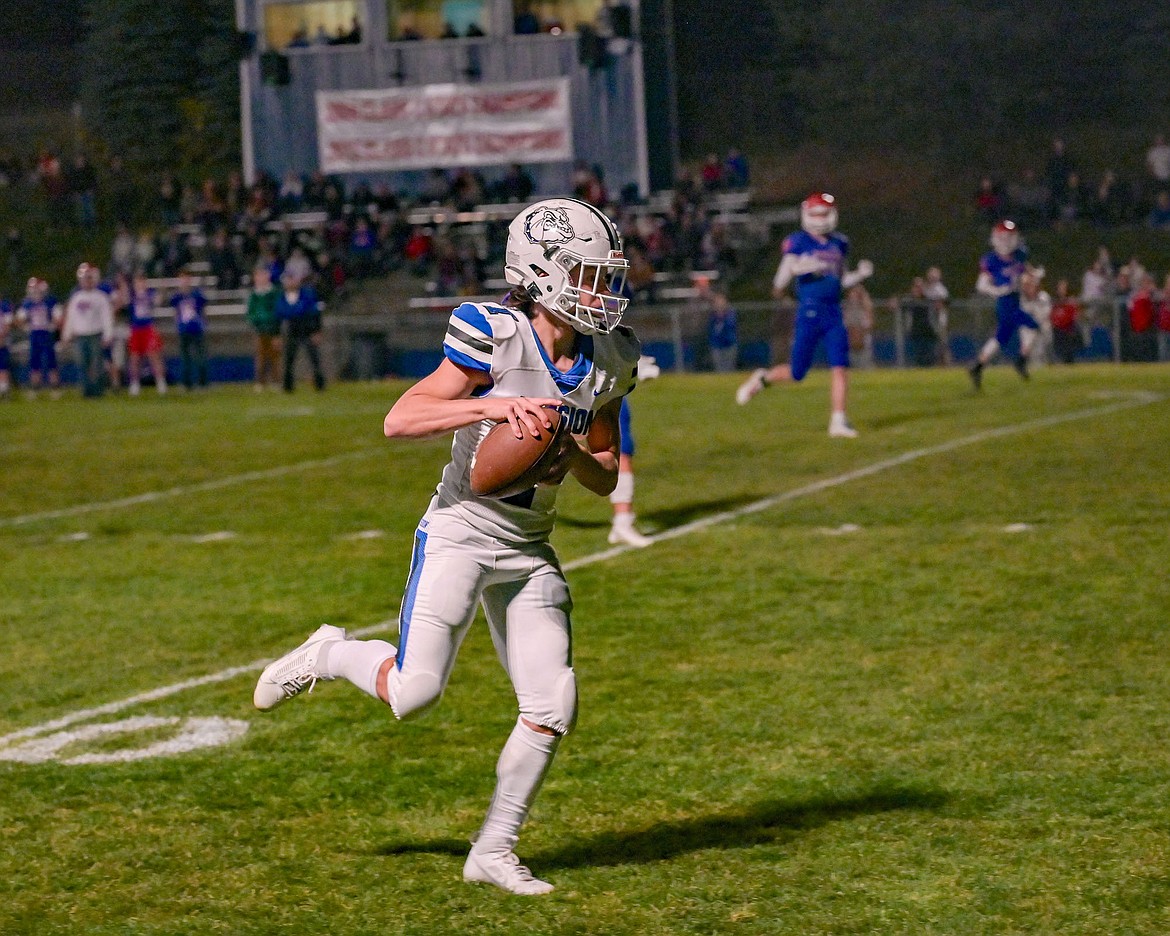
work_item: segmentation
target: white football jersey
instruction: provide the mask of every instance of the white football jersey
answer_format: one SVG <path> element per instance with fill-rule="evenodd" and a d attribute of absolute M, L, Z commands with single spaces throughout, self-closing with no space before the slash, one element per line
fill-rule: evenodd
<path fill-rule="evenodd" d="M 453 363 L 489 374 L 492 383 L 483 395 L 561 399 L 562 418 L 568 419 L 570 432 L 580 437 L 587 433 L 598 409 L 630 392 L 634 387 L 641 344 L 631 330 L 621 325 L 610 334 L 580 335 L 578 359 L 567 373 L 558 372 L 549 360 L 529 320 L 523 313 L 497 304 L 464 303 L 452 312 L 443 346 L 444 353 Z M 504 542 L 529 542 L 547 537 L 553 526 L 559 485 L 540 485 L 507 499 L 478 497 L 470 491 L 469 474 L 473 453 L 494 422 L 485 420 L 455 431 L 451 460 L 445 468 L 436 495 L 436 506 L 455 510 L 473 526 Z"/>

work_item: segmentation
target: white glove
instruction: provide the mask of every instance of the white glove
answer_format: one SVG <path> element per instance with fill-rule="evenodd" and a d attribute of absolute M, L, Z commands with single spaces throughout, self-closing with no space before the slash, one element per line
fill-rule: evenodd
<path fill-rule="evenodd" d="M 660 376 L 661 371 L 654 357 L 643 355 L 639 358 L 637 365 L 637 378 L 639 382 L 653 379 Z"/>

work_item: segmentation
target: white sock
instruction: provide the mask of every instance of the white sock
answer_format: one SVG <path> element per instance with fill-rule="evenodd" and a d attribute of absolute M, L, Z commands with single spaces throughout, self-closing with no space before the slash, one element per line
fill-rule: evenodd
<path fill-rule="evenodd" d="M 550 767 L 560 740 L 560 735 L 548 735 L 532 730 L 519 719 L 502 751 L 497 764 L 497 785 L 473 850 L 480 853 L 498 853 L 511 851 L 517 842 L 519 831 Z"/>
<path fill-rule="evenodd" d="M 344 678 L 368 694 L 381 701 L 376 688 L 378 673 L 383 663 L 396 655 L 396 648 L 384 640 L 346 640 L 330 642 L 323 650 L 318 660 L 318 668 L 323 676 Z"/>
<path fill-rule="evenodd" d="M 615 513 L 613 517 L 613 527 L 620 529 L 631 529 L 634 527 L 635 515 L 631 512 L 622 512 L 620 513 Z"/>
<path fill-rule="evenodd" d="M 831 417 L 831 425 L 836 426 L 842 426 L 847 424 L 846 415 L 844 411 L 833 411 Z"/>

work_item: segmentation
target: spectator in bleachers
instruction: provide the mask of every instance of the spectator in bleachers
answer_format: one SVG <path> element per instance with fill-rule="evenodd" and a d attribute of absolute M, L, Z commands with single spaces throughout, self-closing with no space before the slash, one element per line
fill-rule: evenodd
<path fill-rule="evenodd" d="M 730 231 L 727 222 L 716 216 L 705 225 L 700 244 L 699 266 L 704 269 L 713 269 L 718 271 L 721 276 L 726 277 L 737 264 L 737 251 L 731 239 Z"/>
<path fill-rule="evenodd" d="M 270 269 L 262 263 L 255 267 L 252 276 L 252 287 L 247 306 L 246 317 L 256 336 L 254 357 L 255 377 L 254 389 L 258 392 L 267 387 L 274 390 L 278 387 L 278 362 L 280 358 L 280 335 L 281 323 L 276 311 L 277 292 L 273 285 Z"/>
<path fill-rule="evenodd" d="M 1053 348 L 1056 359 L 1066 364 L 1072 364 L 1083 346 L 1083 342 L 1079 324 L 1079 316 L 1080 312 L 1078 304 L 1070 294 L 1068 279 L 1062 279 L 1057 282 L 1055 295 L 1051 311 L 1050 320 L 1052 328 Z"/>
<path fill-rule="evenodd" d="M 433 231 L 428 227 L 419 225 L 414 227 L 403 248 L 403 254 L 409 269 L 412 274 L 419 277 L 427 276 L 433 256 L 434 244 Z"/>
<path fill-rule="evenodd" d="M 629 266 L 626 276 L 626 287 L 632 299 L 653 303 L 657 301 L 656 281 L 655 277 L 656 271 L 644 250 L 638 244 L 629 244 L 627 248 L 626 255 Z"/>
<path fill-rule="evenodd" d="M 79 153 L 75 158 L 67 174 L 67 184 L 74 203 L 75 218 L 78 225 L 85 230 L 91 230 L 97 225 L 97 204 L 98 180 L 96 171 L 84 153 Z"/>
<path fill-rule="evenodd" d="M 228 174 L 227 182 L 225 186 L 223 199 L 231 224 L 235 225 L 246 204 L 249 193 L 244 185 L 241 173 L 237 170 L 231 170 Z"/>
<path fill-rule="evenodd" d="M 227 208 L 216 181 L 209 176 L 203 180 L 196 210 L 195 221 L 201 225 L 208 234 L 216 229 L 229 223 L 229 218 Z"/>
<path fill-rule="evenodd" d="M 470 211 L 484 202 L 484 184 L 478 173 L 466 168 L 458 170 L 451 184 L 451 192 L 450 196 L 456 209 L 460 211 Z"/>
<path fill-rule="evenodd" d="M 321 304 L 313 288 L 287 268 L 281 278 L 281 287 L 276 302 L 276 313 L 284 327 L 284 353 L 283 388 L 286 393 L 294 392 L 294 375 L 296 358 L 299 348 L 304 346 L 312 368 L 314 384 L 318 392 L 326 388 L 321 362 L 319 347 L 321 339 Z"/>
<path fill-rule="evenodd" d="M 603 172 L 600 166 L 595 164 L 591 167 L 583 161 L 578 161 L 573 174 L 572 183 L 573 196 L 592 205 L 600 210 L 607 204 L 608 198 Z"/>
<path fill-rule="evenodd" d="M 216 288 L 222 290 L 234 290 L 240 288 L 242 277 L 241 264 L 226 227 L 219 227 L 212 234 L 206 248 L 206 259 L 209 266 L 209 271 L 215 280 Z"/>
<path fill-rule="evenodd" d="M 138 233 L 134 243 L 134 270 L 149 273 L 153 270 L 157 252 L 157 246 L 155 234 L 150 228 L 144 228 Z"/>
<path fill-rule="evenodd" d="M 1089 205 L 1089 200 L 1082 184 L 1079 174 L 1075 172 L 1070 172 L 1062 189 L 1052 197 L 1055 211 L 1054 218 L 1058 227 L 1063 226 L 1075 225 L 1084 219 Z"/>
<path fill-rule="evenodd" d="M 532 4 L 527 0 L 522 0 L 517 4 L 513 26 L 514 35 L 536 35 L 542 31 L 542 25 L 540 19 L 532 9 Z"/>
<path fill-rule="evenodd" d="M 974 206 L 983 219 L 992 223 L 1002 217 L 1004 209 L 1004 199 L 998 187 L 990 176 L 983 176 L 973 198 Z"/>
<path fill-rule="evenodd" d="M 347 267 L 351 276 L 357 279 L 365 278 L 374 275 L 377 271 L 377 258 L 379 247 L 377 236 L 366 217 L 359 216 L 356 220 L 349 240 L 347 252 Z"/>
<path fill-rule="evenodd" d="M 137 267 L 137 260 L 136 239 L 126 225 L 119 223 L 116 228 L 116 232 L 111 245 L 110 262 L 111 272 L 115 275 L 122 274 L 128 276 L 132 275 Z"/>
<path fill-rule="evenodd" d="M 441 168 L 433 168 L 428 172 L 420 191 L 420 202 L 425 205 L 446 205 L 451 197 L 451 182 L 445 170 Z"/>
<path fill-rule="evenodd" d="M 195 283 L 194 275 L 187 267 L 180 272 L 178 289 L 170 298 L 169 304 L 175 311 L 176 325 L 180 346 L 182 382 L 189 393 L 197 387 L 204 388 L 208 386 L 205 313 L 206 299 Z"/>
<path fill-rule="evenodd" d="M 708 345 L 713 369 L 720 373 L 727 373 L 736 370 L 738 359 L 738 316 L 736 311 L 731 305 L 726 293 L 718 289 L 710 289 L 708 293 L 710 305 L 707 327 Z"/>
<path fill-rule="evenodd" d="M 699 171 L 701 181 L 704 192 L 709 193 L 720 191 L 724 186 L 723 171 L 723 164 L 716 153 L 708 153 Z"/>
<path fill-rule="evenodd" d="M 1063 217 L 1063 209 L 1067 201 L 1066 197 L 1071 175 L 1077 172 L 1077 167 L 1069 155 L 1063 138 L 1057 137 L 1053 139 L 1051 149 L 1045 166 L 1045 176 L 1050 195 L 1050 218 L 1056 221 L 1069 219 Z"/>
<path fill-rule="evenodd" d="M 163 343 L 154 323 L 156 308 L 156 294 L 154 289 L 148 286 L 144 272 L 140 271 L 134 274 L 127 299 L 127 306 L 129 322 L 128 361 L 129 395 L 138 396 L 141 389 L 142 359 L 147 358 L 157 391 L 161 395 L 167 392 L 166 373 L 162 355 Z"/>
<path fill-rule="evenodd" d="M 300 211 L 304 200 L 304 180 L 293 170 L 288 170 L 285 174 L 280 189 L 276 194 L 276 208 L 283 214 Z"/>
<path fill-rule="evenodd" d="M 498 184 L 499 200 L 503 202 L 527 202 L 534 191 L 535 187 L 532 177 L 519 163 L 512 163 Z"/>
<path fill-rule="evenodd" d="M 1021 221 L 1020 223 L 1029 226 L 1039 226 L 1047 221 L 1050 197 L 1049 189 L 1045 183 L 1039 179 L 1034 169 L 1028 167 L 1024 172 L 1019 181 L 1009 184 L 1007 190 L 1007 210 Z"/>
<path fill-rule="evenodd" d="M 48 228 L 55 230 L 63 230 L 68 227 L 69 211 L 69 188 L 59 158 L 52 151 L 44 150 L 38 159 L 36 171 L 46 202 L 46 209 Z"/>
<path fill-rule="evenodd" d="M 166 238 L 159 251 L 158 258 L 158 271 L 166 278 L 177 276 L 193 259 L 187 240 L 187 236 L 178 232 L 175 228 L 171 227 L 167 230 Z"/>
<path fill-rule="evenodd" d="M 314 272 L 313 266 L 304 248 L 299 244 L 295 244 L 290 250 L 281 270 L 280 276 L 282 284 L 287 277 L 299 284 L 310 282 Z"/>
<path fill-rule="evenodd" d="M 127 169 L 121 156 L 115 154 L 110 157 L 104 173 L 104 181 L 100 189 L 104 194 L 101 201 L 103 213 L 115 221 L 132 226 L 141 220 L 140 211 L 142 201 L 140 195 L 141 187 L 138 180 Z"/>
<path fill-rule="evenodd" d="M 344 220 L 346 207 L 344 193 L 341 183 L 331 180 L 326 185 L 323 193 L 322 208 L 326 213 L 328 219 L 335 222 Z"/>
<path fill-rule="evenodd" d="M 1157 134 L 1146 154 L 1146 165 L 1149 175 L 1151 189 L 1155 196 L 1160 191 L 1170 191 L 1170 147 L 1163 134 Z"/>
<path fill-rule="evenodd" d="M 1092 222 L 1099 227 L 1112 227 L 1127 223 L 1131 220 L 1133 211 L 1133 199 L 1128 187 L 1117 175 L 1112 168 L 1105 170 L 1097 187 L 1090 211 Z"/>
<path fill-rule="evenodd" d="M 182 195 L 181 186 L 173 174 L 167 173 L 163 177 L 159 184 L 157 196 L 158 215 L 165 227 L 169 228 L 179 224 L 182 219 Z"/>
<path fill-rule="evenodd" d="M 749 163 L 746 156 L 738 148 L 730 148 L 724 162 L 724 179 L 726 187 L 732 190 L 742 190 L 748 188 L 750 181 Z"/>
<path fill-rule="evenodd" d="M 1146 218 L 1147 226 L 1154 230 L 1162 231 L 1170 230 L 1170 189 L 1164 189 L 1156 192 L 1154 204 Z"/>

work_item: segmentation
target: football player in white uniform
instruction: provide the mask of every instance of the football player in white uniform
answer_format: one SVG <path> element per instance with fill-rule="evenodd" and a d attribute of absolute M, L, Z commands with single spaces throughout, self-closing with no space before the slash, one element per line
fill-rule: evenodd
<path fill-rule="evenodd" d="M 516 894 L 544 894 L 553 886 L 533 876 L 513 852 L 519 832 L 561 740 L 576 722 L 577 692 L 571 657 L 570 596 L 559 562 L 549 542 L 559 484 L 568 473 L 593 493 L 608 497 L 618 481 L 620 400 L 634 387 L 640 342 L 620 321 L 628 301 L 622 294 L 627 266 L 616 226 L 598 209 L 572 198 L 553 198 L 530 205 L 509 225 L 504 276 L 514 288 L 501 303 L 462 303 L 451 315 L 439 367 L 408 390 L 393 406 L 383 424 L 387 437 L 418 438 L 454 431 L 452 457 L 418 529 L 401 611 L 398 646 L 379 640 L 348 640 L 343 629 L 324 624 L 300 646 L 265 668 L 254 691 L 254 704 L 267 710 L 322 680 L 344 678 L 389 706 L 400 720 L 420 714 L 439 702 L 461 642 L 481 602 L 498 656 L 515 689 L 520 715 L 497 763 L 497 787 L 463 869 L 464 880 L 489 883 Z M 493 424 L 506 421 L 519 439 L 550 425 L 546 408 L 558 408 L 570 424 L 549 479 L 506 499 L 475 496 L 469 487 L 469 470 L 477 445 Z"/>

